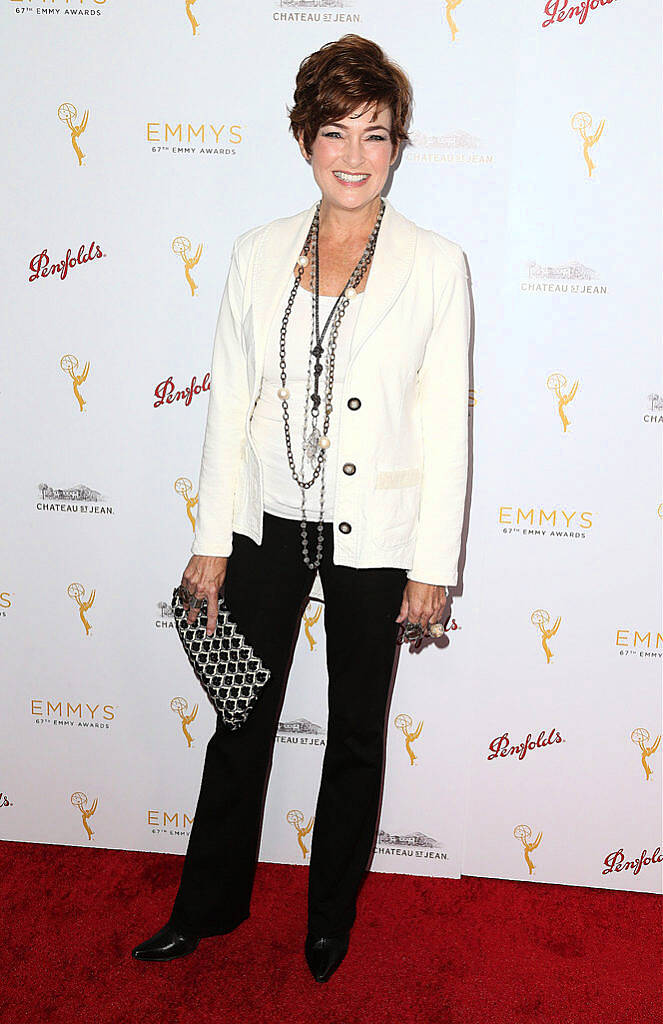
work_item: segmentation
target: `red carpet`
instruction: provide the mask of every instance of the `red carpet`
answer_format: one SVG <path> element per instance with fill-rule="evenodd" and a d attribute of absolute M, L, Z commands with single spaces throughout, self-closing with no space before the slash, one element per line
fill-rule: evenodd
<path fill-rule="evenodd" d="M 304 957 L 307 867 L 258 864 L 251 917 L 230 935 L 203 940 L 194 954 L 170 964 L 141 964 L 130 959 L 130 948 L 156 931 L 167 919 L 181 868 L 182 857 L 0 841 L 2 915 L 0 1020 L 5 1024 L 48 1022 L 110 1024 L 431 1024 L 657 1024 L 662 1021 L 662 901 L 658 896 L 555 885 L 479 879 L 439 880 L 370 873 L 362 889 L 348 955 L 329 982 L 320 985 L 310 976 Z"/>

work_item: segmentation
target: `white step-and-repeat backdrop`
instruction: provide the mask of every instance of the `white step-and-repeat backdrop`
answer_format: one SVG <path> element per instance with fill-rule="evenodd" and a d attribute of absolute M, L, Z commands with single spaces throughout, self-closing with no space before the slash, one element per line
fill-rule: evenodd
<path fill-rule="evenodd" d="M 104 0 L 7 0 L 2 10 L 5 149 L 2 275 L 5 318 L 0 411 L 5 454 L 0 595 L 3 688 L 0 829 L 5 839 L 181 853 L 186 849 L 213 713 L 179 645 L 168 600 L 189 557 L 208 392 L 213 331 L 234 237 L 251 227 L 308 207 L 320 194 L 288 128 L 287 114 L 299 61 L 326 41 L 351 31 L 377 40 L 410 74 L 416 96 L 411 136 L 386 191 L 397 210 L 460 243 L 467 255 L 474 309 L 471 393 L 472 470 L 461 575 L 443 640 L 399 653 L 389 722 L 385 787 L 372 870 L 449 877 L 465 874 L 661 892 L 661 586 L 663 378 L 661 362 L 660 11 L 646 0 L 451 1 L 273 0 L 231 5 L 201 0 L 160 5 Z M 320 602 L 312 598 L 305 612 L 277 737 L 260 856 L 265 861 L 306 864 L 325 739 L 327 686 Z"/>

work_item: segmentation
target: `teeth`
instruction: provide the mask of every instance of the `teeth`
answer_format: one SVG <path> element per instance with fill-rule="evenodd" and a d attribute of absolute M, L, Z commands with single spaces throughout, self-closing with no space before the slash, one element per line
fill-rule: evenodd
<path fill-rule="evenodd" d="M 356 181 L 366 179 L 368 176 L 368 174 L 348 174 L 344 172 L 333 172 L 336 176 L 342 180 L 349 181 Z"/>

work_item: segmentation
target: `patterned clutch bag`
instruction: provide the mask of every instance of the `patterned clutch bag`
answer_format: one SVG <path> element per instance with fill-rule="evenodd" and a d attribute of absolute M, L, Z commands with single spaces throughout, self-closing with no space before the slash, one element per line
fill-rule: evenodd
<path fill-rule="evenodd" d="M 195 673 L 213 707 L 229 730 L 236 730 L 244 724 L 263 687 L 272 674 L 231 619 L 223 594 L 219 593 L 218 616 L 216 630 L 211 636 L 207 636 L 205 627 L 207 602 L 204 598 L 195 623 L 187 622 L 188 609 L 184 607 L 180 586 L 173 590 L 172 608 L 178 634 Z"/>

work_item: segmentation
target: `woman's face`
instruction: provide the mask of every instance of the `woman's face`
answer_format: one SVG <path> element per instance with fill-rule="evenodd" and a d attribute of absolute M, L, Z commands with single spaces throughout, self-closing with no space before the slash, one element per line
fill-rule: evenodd
<path fill-rule="evenodd" d="M 336 122 L 321 125 L 313 142 L 310 159 L 314 177 L 321 191 L 325 205 L 351 210 L 357 210 L 371 203 L 381 192 L 391 166 L 398 154 L 398 147 L 392 148 L 390 133 L 393 117 L 389 106 L 376 110 L 374 105 L 360 113 L 361 108 Z M 299 145 L 303 155 L 309 159 L 301 139 Z"/>

